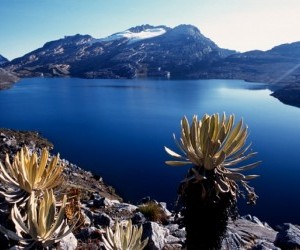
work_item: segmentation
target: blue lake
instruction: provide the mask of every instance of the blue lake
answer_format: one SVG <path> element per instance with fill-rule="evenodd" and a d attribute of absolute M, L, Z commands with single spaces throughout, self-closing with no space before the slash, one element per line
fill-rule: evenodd
<path fill-rule="evenodd" d="M 128 201 L 135 202 L 148 195 L 157 200 L 166 201 L 170 204 L 175 204 L 177 185 L 184 177 L 188 167 L 175 168 L 165 165 L 164 161 L 170 159 L 162 147 L 167 146 L 177 151 L 171 134 L 175 133 L 179 138 L 180 120 L 185 114 L 190 120 L 195 113 L 201 116 L 206 113 L 211 114 L 216 112 L 229 114 L 234 113 L 238 119 L 242 118 L 249 127 L 250 135 L 248 141 L 253 143 L 251 148 L 259 154 L 252 160 L 263 160 L 262 164 L 251 172 L 262 176 L 251 182 L 259 196 L 257 206 L 247 206 L 244 200 L 239 201 L 240 214 L 250 213 L 274 225 L 283 222 L 291 222 L 300 224 L 300 114 L 300 109 L 283 104 L 276 99 L 270 96 L 271 91 L 262 84 L 233 80 L 164 81 L 158 80 L 92 80 L 68 78 L 36 78 L 25 79 L 8 90 L 0 91 L 0 127 L 4 127 L 22 130 L 38 130 L 55 145 L 55 152 L 60 152 L 62 158 L 65 158 L 85 169 L 101 175 L 106 182 L 114 186 L 119 194 Z"/>

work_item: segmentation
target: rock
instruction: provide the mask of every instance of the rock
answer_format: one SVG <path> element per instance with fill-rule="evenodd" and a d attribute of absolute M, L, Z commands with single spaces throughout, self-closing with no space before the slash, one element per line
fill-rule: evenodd
<path fill-rule="evenodd" d="M 146 250 L 162 250 L 165 244 L 165 238 L 169 235 L 169 231 L 163 227 L 154 222 L 147 222 L 143 224 L 143 233 L 142 240 L 143 240 L 148 237 L 148 243 L 145 249 Z"/>
<path fill-rule="evenodd" d="M 159 205 L 160 206 L 167 217 L 169 217 L 173 214 L 167 209 L 167 203 L 165 202 L 160 202 L 158 203 Z"/>
<path fill-rule="evenodd" d="M 165 243 L 168 244 L 182 243 L 180 242 L 182 241 L 178 238 L 172 235 L 168 235 L 165 239 Z"/>
<path fill-rule="evenodd" d="M 104 227 L 112 227 L 114 223 L 114 222 L 110 216 L 109 217 L 106 213 L 102 213 L 100 214 L 94 214 L 93 219 L 94 225 L 96 226 L 98 225 Z"/>
<path fill-rule="evenodd" d="M 131 213 L 137 210 L 139 208 L 136 206 L 131 204 L 125 203 L 121 203 L 115 202 L 113 206 L 113 207 L 118 209 L 120 211 L 126 211 L 130 213 Z M 114 202 L 113 200 L 112 202 Z"/>
<path fill-rule="evenodd" d="M 97 228 L 93 227 L 86 227 L 82 229 L 81 229 L 79 233 L 76 234 L 76 238 L 80 240 L 81 241 L 86 241 L 91 238 L 91 236 L 96 229 L 97 231 Z"/>
<path fill-rule="evenodd" d="M 251 216 L 246 216 L 235 221 L 230 221 L 227 230 L 227 234 L 224 239 L 222 243 L 222 249 L 251 249 L 255 247 L 266 247 L 270 249 L 277 249 L 274 244 L 277 232 L 269 227 L 265 227 L 257 218 L 255 219 Z"/>
<path fill-rule="evenodd" d="M 171 234 L 177 230 L 179 229 L 179 225 L 177 224 L 168 224 L 170 225 L 166 225 L 165 228 L 167 228 L 170 232 Z"/>
<path fill-rule="evenodd" d="M 69 234 L 60 240 L 58 244 L 58 249 L 67 250 L 75 250 L 77 247 L 78 242 L 76 238 L 73 233 L 69 233 Z"/>
<path fill-rule="evenodd" d="M 166 244 L 163 249 L 164 250 L 179 250 L 183 249 L 181 244 Z"/>
<path fill-rule="evenodd" d="M 281 227 L 280 225 L 280 229 L 276 237 L 275 244 L 277 246 L 283 249 L 293 249 L 300 248 L 300 226 L 293 225 L 289 223 L 284 223 Z"/>
<path fill-rule="evenodd" d="M 272 243 L 261 240 L 257 240 L 256 243 L 256 245 L 252 247 L 252 249 L 250 250 L 280 250 L 280 248 L 278 248 Z"/>
<path fill-rule="evenodd" d="M 179 229 L 172 233 L 172 235 L 178 238 L 180 238 L 181 242 L 185 242 L 186 238 L 186 232 L 185 228 L 181 228 L 183 229 Z"/>
<path fill-rule="evenodd" d="M 133 224 L 141 224 L 145 222 L 146 220 L 145 216 L 140 212 L 136 212 L 138 213 L 135 213 L 131 219 Z"/>
<path fill-rule="evenodd" d="M 141 203 L 144 204 L 150 202 L 151 200 L 150 196 L 148 196 L 143 198 L 142 197 Z"/>
<path fill-rule="evenodd" d="M 83 217 L 83 224 L 86 228 L 87 227 L 91 226 L 91 219 L 82 211 L 81 213 Z"/>
<path fill-rule="evenodd" d="M 103 197 L 99 198 L 98 197 L 94 199 L 93 202 L 93 207 L 98 208 L 106 206 L 109 206 L 111 203 L 108 202 L 106 198 Z"/>

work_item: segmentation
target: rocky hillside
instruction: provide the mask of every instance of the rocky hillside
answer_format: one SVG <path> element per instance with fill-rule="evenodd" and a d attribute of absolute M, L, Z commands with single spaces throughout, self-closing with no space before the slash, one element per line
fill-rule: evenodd
<path fill-rule="evenodd" d="M 247 80 L 268 83 L 277 85 L 282 84 L 286 85 L 292 83 L 300 83 L 300 42 L 297 42 L 289 44 L 284 44 L 273 48 L 267 51 L 251 51 L 243 53 L 239 53 L 231 55 L 213 64 L 209 71 L 209 77 L 226 78 L 242 79 Z"/>
<path fill-rule="evenodd" d="M 182 222 L 181 212 L 177 213 L 167 210 L 167 203 L 152 200 L 148 197 L 142 200 L 140 204 L 135 205 L 123 202 L 121 198 L 115 194 L 114 190 L 103 182 L 101 178 L 96 178 L 89 172 L 83 170 L 77 166 L 64 159 L 61 160 L 65 167 L 64 174 L 66 182 L 60 188 L 60 192 L 64 193 L 73 188 L 80 190 L 80 202 L 81 226 L 60 241 L 56 249 L 103 249 L 102 237 L 105 233 L 104 228 L 113 226 L 116 222 L 131 219 L 134 224 L 139 225 L 143 227 L 143 234 L 142 239 L 149 238 L 146 250 L 169 250 L 184 249 L 184 245 L 186 234 Z M 227 232 L 222 244 L 222 250 L 255 249 L 295 249 L 300 248 L 300 227 L 298 226 L 286 223 L 274 229 L 254 216 L 248 215 L 229 222 Z M 53 148 L 53 144 L 35 132 L 22 131 L 18 131 L 7 129 L 0 129 L 0 160 L 3 162 L 5 154 L 14 155 L 25 144 L 29 149 L 39 152 L 41 148 L 46 147 L 49 149 Z M 1 207 L 0 216 L 0 222 L 1 226 L 10 227 L 9 219 L 7 220 L 9 209 L 5 201 L 1 197 L 0 202 Z M 160 215 L 155 219 L 148 214 L 142 207 L 150 203 L 157 207 Z M 8 239 L 0 232 L 1 248 L 7 249 L 18 243 Z"/>
<path fill-rule="evenodd" d="M 17 73 L 21 76 L 71 76 L 91 78 L 132 78 L 141 76 L 148 77 L 158 76 L 163 77 L 192 77 L 193 72 L 200 70 L 206 71 L 210 64 L 234 53 L 234 51 L 219 48 L 216 44 L 206 37 L 195 27 L 191 25 L 180 25 L 172 29 L 164 26 L 156 26 L 144 25 L 132 28 L 125 31 L 114 34 L 106 38 L 96 39 L 88 35 L 78 35 L 66 37 L 62 39 L 46 43 L 43 47 L 31 52 L 24 56 L 16 59 L 5 65 L 6 68 Z"/>
<path fill-rule="evenodd" d="M 19 79 L 16 75 L 7 71 L 2 68 L 0 68 L 0 90 L 3 89 L 7 88 L 12 84 L 18 81 Z"/>

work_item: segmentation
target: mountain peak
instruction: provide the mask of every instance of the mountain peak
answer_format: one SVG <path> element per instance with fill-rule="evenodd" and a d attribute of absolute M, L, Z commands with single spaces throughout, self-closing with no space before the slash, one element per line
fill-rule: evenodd
<path fill-rule="evenodd" d="M 1 55 L 0 56 L 0 65 L 5 63 L 9 61 L 9 60 Z"/>
<path fill-rule="evenodd" d="M 136 26 L 129 29 L 127 30 L 134 33 L 141 33 L 139 32 L 155 29 L 163 29 L 167 31 L 168 30 L 170 30 L 170 28 L 166 26 L 162 25 L 157 26 L 153 26 L 148 24 L 143 24 L 145 25 Z"/>

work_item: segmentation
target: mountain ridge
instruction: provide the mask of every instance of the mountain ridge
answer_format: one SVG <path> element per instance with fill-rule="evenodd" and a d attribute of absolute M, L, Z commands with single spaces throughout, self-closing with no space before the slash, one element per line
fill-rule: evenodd
<path fill-rule="evenodd" d="M 133 43 L 130 37 L 120 36 L 119 39 L 96 39 L 88 35 L 79 35 L 71 36 L 45 43 L 44 46 L 10 62 L 5 64 L 5 67 L 21 76 L 71 76 L 91 78 L 133 78 L 141 76 L 152 77 L 156 76 L 165 77 L 188 77 L 195 67 L 200 66 L 205 69 L 212 61 L 216 61 L 236 52 L 220 48 L 208 38 L 205 37 L 195 26 L 189 25 L 179 25 L 172 29 L 165 26 L 158 26 L 144 25 L 131 28 L 123 32 L 132 32 L 136 34 L 155 29 L 166 30 L 160 34 L 142 39 L 138 39 Z M 121 34 L 121 32 L 112 35 Z"/>
<path fill-rule="evenodd" d="M 182 24 L 172 28 L 163 25 L 155 26 L 145 24 L 127 29 L 104 38 L 94 38 L 89 35 L 82 35 L 78 34 L 47 42 L 41 47 L 9 62 L 4 62 L 1 66 L 6 70 L 15 74 L 20 77 L 34 77 L 38 76 L 55 77 L 61 77 L 65 76 L 87 78 L 123 78 L 156 77 L 170 79 L 240 79 L 248 81 L 268 83 L 270 87 L 277 86 L 274 95 L 280 100 L 291 105 L 300 106 L 300 52 L 300 42 L 282 44 L 265 51 L 255 50 L 240 53 L 233 50 L 221 48 L 210 39 L 203 35 L 198 28 L 192 25 Z M 279 94 L 278 86 L 286 88 Z M 291 86 L 292 91 L 287 91 Z"/>
<path fill-rule="evenodd" d="M 5 63 L 9 62 L 9 60 L 0 54 L 0 65 L 4 64 Z"/>

